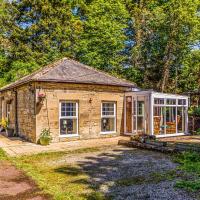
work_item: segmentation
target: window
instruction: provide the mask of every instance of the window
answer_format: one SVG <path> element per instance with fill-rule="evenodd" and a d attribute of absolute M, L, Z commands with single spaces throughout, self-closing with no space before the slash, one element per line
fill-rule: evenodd
<path fill-rule="evenodd" d="M 144 130 L 144 101 L 138 101 L 134 100 L 133 116 L 134 122 L 134 130 L 136 131 L 140 131 Z"/>
<path fill-rule="evenodd" d="M 176 105 L 176 99 L 167 99 L 166 104 L 169 105 Z"/>
<path fill-rule="evenodd" d="M 184 99 L 178 99 L 178 105 L 186 105 L 186 100 Z"/>
<path fill-rule="evenodd" d="M 116 130 L 116 104 L 112 102 L 104 102 L 102 103 L 101 122 L 101 132 L 105 133 L 108 132 L 115 132 Z"/>
<path fill-rule="evenodd" d="M 164 98 L 154 98 L 154 104 L 164 104 Z"/>
<path fill-rule="evenodd" d="M 8 103 L 6 105 L 6 117 L 8 120 L 9 122 L 10 120 L 10 115 L 11 109 L 11 105 L 12 104 Z"/>
<path fill-rule="evenodd" d="M 61 102 L 60 105 L 60 135 L 63 136 L 77 135 L 78 133 L 78 103 L 76 102 L 71 102 L 65 101 L 67 102 Z"/>

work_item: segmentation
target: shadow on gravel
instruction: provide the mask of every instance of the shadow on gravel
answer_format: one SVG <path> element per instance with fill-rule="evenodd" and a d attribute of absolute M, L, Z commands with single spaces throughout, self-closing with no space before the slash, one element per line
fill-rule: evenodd
<path fill-rule="evenodd" d="M 176 176 L 175 175 L 177 165 L 171 161 L 170 157 L 164 154 L 155 152 L 126 148 L 117 148 L 108 153 L 101 153 L 91 156 L 85 157 L 83 161 L 78 161 L 75 167 L 68 166 L 60 167 L 55 169 L 56 172 L 74 176 L 81 175 L 82 173 L 86 174 L 89 178 L 88 180 L 82 179 L 76 181 L 76 183 L 85 184 L 89 188 L 93 189 L 93 190 L 104 194 L 106 199 L 126 200 L 130 199 L 139 200 L 159 200 L 161 199 L 170 200 L 174 199 L 179 200 L 194 200 L 185 192 L 174 188 Z M 91 196 L 87 196 L 87 199 L 104 199 L 100 194 L 92 194 Z"/>

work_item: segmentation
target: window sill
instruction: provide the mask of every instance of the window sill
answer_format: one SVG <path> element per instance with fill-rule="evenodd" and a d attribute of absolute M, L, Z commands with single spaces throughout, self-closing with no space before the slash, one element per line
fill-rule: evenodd
<path fill-rule="evenodd" d="M 67 135 L 59 135 L 60 138 L 64 138 L 77 137 L 80 135 L 78 134 L 69 134 Z"/>
<path fill-rule="evenodd" d="M 109 131 L 111 132 L 101 132 L 99 133 L 103 135 L 110 134 L 116 134 L 118 132 L 114 131 Z"/>

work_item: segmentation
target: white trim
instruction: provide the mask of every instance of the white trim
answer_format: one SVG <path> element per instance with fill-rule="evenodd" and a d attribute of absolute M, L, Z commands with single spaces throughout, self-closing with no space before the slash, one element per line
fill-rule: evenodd
<path fill-rule="evenodd" d="M 116 129 L 116 102 L 112 101 L 102 101 L 101 103 L 101 120 L 100 127 L 101 125 L 100 130 L 100 134 L 113 134 L 117 132 Z M 106 132 L 102 131 L 102 118 L 110 118 L 108 119 L 113 118 L 114 120 L 114 131 L 104 131 Z M 103 109 L 103 103 L 113 103 L 114 105 L 114 115 L 104 115 L 102 114 L 103 112 L 102 107 Z"/>
<path fill-rule="evenodd" d="M 101 130 L 100 134 L 103 135 L 112 134 L 116 134 L 118 132 L 114 131 L 112 131 L 102 132 Z"/>
<path fill-rule="evenodd" d="M 65 135 L 59 135 L 59 138 L 64 138 L 75 137 L 79 137 L 79 134 L 67 134 Z"/>
<path fill-rule="evenodd" d="M 185 133 L 176 133 L 174 134 L 167 134 L 159 135 L 155 135 L 157 139 L 158 138 L 170 137 L 177 136 L 182 136 L 187 134 Z"/>
<path fill-rule="evenodd" d="M 174 109 L 176 109 L 176 133 L 172 134 L 167 134 L 166 131 L 166 127 L 164 130 L 164 134 L 159 137 L 164 137 L 182 135 L 186 134 L 188 131 L 188 116 L 187 112 L 188 106 L 188 96 L 173 94 L 162 93 L 156 92 L 150 90 L 148 91 L 126 92 L 125 95 L 125 97 L 130 96 L 132 96 L 133 100 L 133 104 L 134 104 L 134 100 L 136 100 L 141 97 L 146 97 L 150 98 L 147 100 L 149 101 L 148 105 L 149 107 L 147 112 L 145 109 L 145 117 L 147 113 L 148 112 L 149 118 L 147 123 L 148 123 L 149 130 L 149 134 L 154 134 L 154 107 L 157 107 L 164 108 L 164 116 L 163 121 L 164 119 L 164 124 L 166 124 L 166 108 L 171 107 Z M 185 133 L 178 133 L 177 114 L 178 107 L 179 108 L 183 108 L 185 111 L 184 118 L 185 116 L 185 122 L 184 126 L 185 130 Z M 164 104 L 154 104 L 154 98 L 160 98 L 164 99 Z M 167 104 L 167 99 L 175 99 L 177 103 L 173 104 Z M 184 105 L 178 105 L 178 101 L 181 99 L 186 101 L 186 104 Z M 125 133 L 127 132 L 123 133 L 129 135 L 129 133 Z M 132 131 L 133 133 L 131 134 L 134 134 L 134 130 Z M 124 108 L 125 108 L 126 111 L 126 105 Z M 146 100 L 145 103 L 147 103 Z"/>
<path fill-rule="evenodd" d="M 59 103 L 59 137 L 63 138 L 68 137 L 75 137 L 79 136 L 79 111 L 78 113 L 79 109 L 79 105 L 77 101 L 75 100 L 60 100 Z M 61 131 L 60 126 L 60 120 L 63 119 L 76 119 L 77 123 L 77 133 L 71 134 L 65 134 L 61 135 L 60 132 Z M 61 105 L 63 102 L 72 103 L 76 103 L 76 116 L 61 116 Z"/>
<path fill-rule="evenodd" d="M 154 109 L 153 105 L 154 101 L 154 98 L 152 94 L 150 94 L 149 97 L 149 103 L 150 107 L 149 111 L 150 109 L 149 118 L 150 126 L 149 124 L 150 129 L 150 133 L 148 134 L 153 135 L 154 135 Z"/>

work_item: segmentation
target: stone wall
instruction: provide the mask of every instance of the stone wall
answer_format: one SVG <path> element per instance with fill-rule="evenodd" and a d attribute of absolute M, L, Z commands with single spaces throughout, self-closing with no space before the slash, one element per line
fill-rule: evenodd
<path fill-rule="evenodd" d="M 109 137 L 120 134 L 120 132 L 123 132 L 123 125 L 122 127 L 123 119 L 123 108 L 124 94 L 125 88 L 121 87 L 109 86 L 104 86 L 77 84 L 40 83 L 36 83 L 36 97 L 39 92 L 41 93 L 45 93 L 46 97 L 43 102 L 37 105 L 36 112 L 36 138 L 38 139 L 42 129 L 46 128 L 50 128 L 53 138 L 54 142 L 70 140 L 77 139 L 85 139 L 103 137 Z M 59 137 L 59 105 L 61 100 L 70 100 L 78 102 L 79 108 L 78 116 L 79 120 L 79 137 Z M 115 134 L 100 134 L 101 130 L 101 105 L 102 101 L 109 101 L 116 102 L 117 120 L 117 130 Z"/>
<path fill-rule="evenodd" d="M 28 140 L 34 142 L 36 142 L 36 129 L 35 124 L 36 126 L 35 105 L 35 91 L 30 89 L 28 85 L 25 85 L 25 86 L 18 88 L 17 91 L 18 103 L 17 101 L 18 109 L 17 107 L 18 113 L 18 132 L 20 136 L 24 137 Z"/>
<path fill-rule="evenodd" d="M 35 92 L 34 90 L 30 91 L 29 85 L 25 85 L 23 86 L 18 88 L 14 90 L 7 90 L 0 93 L 1 98 L 0 99 L 0 116 L 2 117 L 6 117 L 6 105 L 9 100 L 11 103 L 11 109 L 10 114 L 9 127 L 14 129 L 16 134 L 17 131 L 16 122 L 16 95 L 17 97 L 17 112 L 18 128 L 18 132 L 19 136 L 23 137 L 28 140 L 34 142 L 36 142 L 35 125 L 36 125 L 35 120 Z"/>

